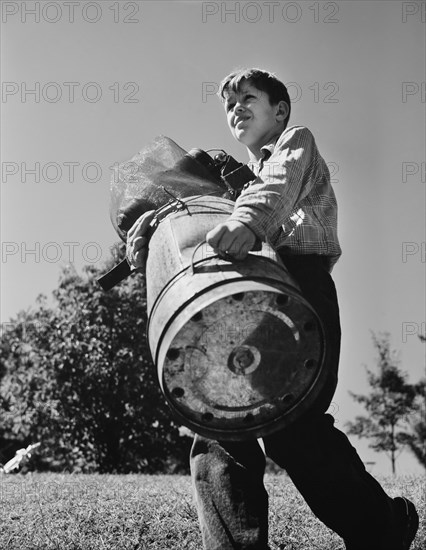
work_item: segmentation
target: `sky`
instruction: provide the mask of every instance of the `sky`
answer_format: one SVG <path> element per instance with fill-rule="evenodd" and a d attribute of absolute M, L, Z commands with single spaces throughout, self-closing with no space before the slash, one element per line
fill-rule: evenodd
<path fill-rule="evenodd" d="M 1 73 L 2 80 L 1 125 L 1 321 L 3 328 L 19 311 L 30 309 L 41 292 L 49 296 L 57 284 L 61 267 L 72 262 L 79 271 L 86 264 L 102 265 L 118 238 L 109 220 L 109 188 L 113 165 L 129 159 L 158 135 L 167 135 L 186 150 L 222 148 L 243 163 L 248 160 L 245 148 L 234 141 L 228 129 L 223 107 L 215 94 L 222 78 L 237 67 L 259 67 L 275 73 L 288 87 L 293 104 L 290 125 L 306 125 L 314 134 L 318 148 L 329 166 L 339 206 L 339 236 L 344 253 L 333 271 L 340 303 L 343 334 L 339 385 L 330 409 L 339 427 L 363 412 L 347 392 L 364 393 L 367 389 L 365 366 L 376 364 L 371 333 L 389 332 L 393 349 L 400 351 L 401 365 L 413 383 L 425 374 L 425 347 L 417 336 L 425 332 L 425 2 L 375 1 L 301 1 L 295 2 L 248 2 L 148 1 L 2 2 Z M 373 453 L 367 442 L 350 438 L 373 473 L 391 473 L 389 458 Z M 414 458 L 404 451 L 396 462 L 398 473 L 422 472 Z"/>

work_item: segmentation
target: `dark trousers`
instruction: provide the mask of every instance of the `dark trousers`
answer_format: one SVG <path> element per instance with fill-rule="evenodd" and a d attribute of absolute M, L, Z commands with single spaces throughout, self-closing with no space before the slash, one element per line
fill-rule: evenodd
<path fill-rule="evenodd" d="M 290 426 L 263 439 L 266 454 L 285 470 L 315 515 L 326 525 L 343 538 L 348 550 L 399 550 L 394 547 L 396 523 L 393 500 L 383 490 L 377 481 L 367 472 L 361 460 L 345 435 L 334 427 L 334 418 L 326 413 L 336 387 L 340 345 L 340 327 L 338 303 L 333 281 L 322 258 L 318 256 L 281 256 L 292 277 L 298 282 L 303 294 L 317 312 L 325 328 L 328 346 L 326 360 L 328 379 L 313 408 L 305 415 Z M 191 472 L 202 536 L 205 550 L 268 550 L 268 497 L 263 482 L 265 457 L 257 441 L 229 442 L 215 441 L 196 435 L 191 452 Z"/>

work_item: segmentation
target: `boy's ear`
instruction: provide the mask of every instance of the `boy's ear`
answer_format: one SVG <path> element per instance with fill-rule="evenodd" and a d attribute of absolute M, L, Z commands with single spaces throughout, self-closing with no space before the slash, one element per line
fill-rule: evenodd
<path fill-rule="evenodd" d="M 276 115 L 277 121 L 284 121 L 286 118 L 289 112 L 289 108 L 288 104 L 284 101 L 282 100 L 277 104 L 276 111 Z"/>

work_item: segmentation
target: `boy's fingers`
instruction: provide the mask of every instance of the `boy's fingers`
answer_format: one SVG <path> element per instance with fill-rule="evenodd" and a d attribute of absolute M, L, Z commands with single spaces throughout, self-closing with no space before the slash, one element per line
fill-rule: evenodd
<path fill-rule="evenodd" d="M 133 251 L 134 253 L 145 247 L 149 241 L 148 237 L 140 236 L 135 238 L 134 238 L 132 242 Z"/>
<path fill-rule="evenodd" d="M 134 257 L 137 267 L 141 267 L 145 262 L 147 254 L 147 252 L 146 248 L 144 248 L 134 253 Z"/>
<path fill-rule="evenodd" d="M 255 235 L 249 230 L 244 229 L 243 231 L 230 231 L 226 224 L 217 226 L 206 235 L 206 242 L 216 251 L 223 254 L 227 253 L 228 254 L 236 259 L 244 259 L 252 248 L 255 241 Z"/>
<path fill-rule="evenodd" d="M 225 234 L 227 230 L 225 226 L 217 226 L 212 230 L 207 233 L 206 238 L 206 242 L 214 249 L 222 249 L 222 245 L 223 245 L 222 241 Z"/>
<path fill-rule="evenodd" d="M 131 265 L 135 267 L 141 267 L 145 264 L 147 253 L 147 249 L 146 244 L 147 240 L 145 238 L 145 245 L 142 240 L 138 246 L 129 246 L 127 251 L 126 256 Z"/>
<path fill-rule="evenodd" d="M 230 252 L 236 248 L 235 242 L 235 238 L 231 238 L 229 234 L 223 234 L 221 238 L 215 241 L 207 242 L 213 249 L 213 250 L 217 252 L 226 253 Z"/>
<path fill-rule="evenodd" d="M 149 225 L 154 217 L 155 211 L 153 210 L 149 212 L 147 212 L 130 228 L 128 235 L 131 238 L 137 235 L 142 235 L 147 232 L 149 228 Z"/>
<path fill-rule="evenodd" d="M 143 214 L 133 225 L 130 229 L 127 234 L 127 238 L 130 239 L 137 235 L 141 235 L 146 233 L 153 218 L 155 214 L 154 209 Z"/>
<path fill-rule="evenodd" d="M 127 236 L 126 255 L 129 263 L 135 267 L 143 267 L 146 261 L 147 253 L 147 245 L 149 241 L 149 235 L 147 235 L 150 224 L 155 214 L 155 210 L 151 210 L 142 215 L 135 223 L 128 232 Z"/>
<path fill-rule="evenodd" d="M 145 266 L 147 257 L 146 250 L 142 250 L 140 251 L 134 255 L 133 260 L 129 263 L 135 268 L 140 268 Z"/>
<path fill-rule="evenodd" d="M 228 254 L 235 258 L 235 259 L 240 260 L 245 259 L 248 253 L 251 249 L 250 242 L 235 240 L 232 244 L 227 250 Z"/>
<path fill-rule="evenodd" d="M 229 224 L 225 223 L 225 224 L 217 226 L 206 235 L 206 241 L 219 256 L 223 257 L 225 254 L 232 257 L 237 260 L 242 260 L 246 258 L 249 252 L 253 247 L 256 241 L 256 237 L 252 230 L 241 224 L 239 225 L 234 223 L 230 229 Z"/>

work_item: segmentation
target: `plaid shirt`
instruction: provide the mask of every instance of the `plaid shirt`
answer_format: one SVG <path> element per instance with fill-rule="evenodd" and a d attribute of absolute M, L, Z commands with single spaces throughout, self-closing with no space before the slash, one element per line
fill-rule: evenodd
<path fill-rule="evenodd" d="M 239 221 L 250 227 L 261 240 L 269 242 L 274 248 L 293 255 L 316 254 L 329 256 L 329 272 L 342 254 L 337 235 L 337 204 L 334 192 L 331 186 L 328 167 L 317 149 L 313 135 L 306 127 L 296 126 L 285 130 L 275 143 L 271 143 L 261 147 L 264 155 L 259 164 L 249 163 L 257 178 L 246 185 L 236 202 L 231 219 Z"/>

